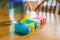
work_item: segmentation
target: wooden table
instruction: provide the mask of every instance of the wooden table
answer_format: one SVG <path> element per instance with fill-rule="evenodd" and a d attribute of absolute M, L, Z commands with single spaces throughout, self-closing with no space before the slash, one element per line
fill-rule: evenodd
<path fill-rule="evenodd" d="M 46 23 L 44 27 L 43 26 L 42 24 L 43 29 L 39 30 L 38 30 L 33 34 L 29 34 L 28 36 L 24 36 L 18 35 L 15 34 L 11 36 L 10 31 L 10 25 L 9 16 L 5 16 L 9 14 L 4 15 L 4 17 L 1 13 L 0 18 L 0 40 L 60 40 L 60 16 L 55 17 L 55 18 L 54 22 L 50 22 L 50 21 Z"/>

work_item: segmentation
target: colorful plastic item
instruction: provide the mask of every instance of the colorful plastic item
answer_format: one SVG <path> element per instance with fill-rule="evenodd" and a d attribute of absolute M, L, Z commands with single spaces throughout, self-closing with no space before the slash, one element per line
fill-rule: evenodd
<path fill-rule="evenodd" d="M 30 16 L 26 16 L 24 18 L 23 17 L 22 20 L 15 23 L 15 31 L 17 34 L 26 35 L 29 34 L 30 32 L 34 32 L 36 30 L 36 28 L 38 28 L 38 21 L 29 19 L 30 18 L 30 16 L 32 17 L 33 16 L 33 17 L 36 17 L 36 13 L 34 11 L 30 13 L 32 14 L 32 16 L 31 15 Z M 14 12 L 16 7 L 15 7 L 18 4 L 17 8 L 18 6 L 23 9 L 20 9 L 22 12 L 20 12 L 22 14 L 22 12 L 24 12 L 24 3 L 23 0 L 10 0 L 10 3 L 9 4 L 10 4 L 10 10 L 13 9 L 13 13 L 12 12 L 10 12 L 11 15 L 10 16 L 12 15 L 11 19 L 13 19 L 14 18 L 14 20 L 13 21 L 16 19 L 14 18 Z M 40 24 L 43 24 L 45 22 L 45 19 L 44 18 L 38 17 L 34 19 L 38 19 Z M 21 14 L 20 16 L 22 16 Z M 16 5 L 15 4 L 16 4 Z M 19 6 L 20 5 L 20 6 Z M 13 15 L 12 14 L 13 14 Z M 35 15 L 34 14 L 35 14 Z M 33 16 L 34 15 L 34 16 Z M 13 18 L 12 17 L 13 17 Z M 33 18 L 32 19 L 33 19 Z"/>
<path fill-rule="evenodd" d="M 17 34 L 26 35 L 30 33 L 30 25 L 18 22 L 15 24 L 15 31 Z"/>
<path fill-rule="evenodd" d="M 14 23 L 15 24 L 17 20 L 22 19 L 24 16 L 25 15 L 25 3 L 24 0 L 9 0 L 9 17 L 10 17 L 11 23 Z M 19 16 L 19 17 L 16 18 L 16 16 L 15 15 Z M 16 13 L 16 12 L 18 12 Z M 24 14 L 24 15 L 23 14 Z M 19 15 L 20 15 L 20 16 Z M 23 16 L 22 16 L 23 15 Z M 18 18 L 18 19 L 17 19 Z"/>
<path fill-rule="evenodd" d="M 46 22 L 46 18 L 42 17 L 35 17 L 34 19 L 40 20 L 39 21 L 40 25 L 41 25 Z"/>
<path fill-rule="evenodd" d="M 14 6 L 16 2 L 17 3 L 23 4 L 24 2 L 24 0 L 9 0 L 9 3 L 10 7 Z"/>
<path fill-rule="evenodd" d="M 35 24 L 33 23 L 28 24 L 30 25 L 31 31 L 32 32 L 36 31 L 35 30 L 34 26 L 35 28 Z"/>
<path fill-rule="evenodd" d="M 31 25 L 35 24 L 34 25 L 34 29 L 36 29 L 38 26 L 38 22 L 33 20 L 26 20 L 25 23 Z M 32 27 L 33 27 L 33 26 L 32 25 Z"/>
<path fill-rule="evenodd" d="M 30 18 L 30 16 L 26 16 L 19 22 L 24 23 L 25 23 L 26 20 Z"/>

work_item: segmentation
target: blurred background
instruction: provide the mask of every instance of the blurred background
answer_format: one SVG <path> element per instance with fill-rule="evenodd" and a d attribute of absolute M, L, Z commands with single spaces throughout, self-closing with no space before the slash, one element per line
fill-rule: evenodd
<path fill-rule="evenodd" d="M 37 12 L 37 15 L 40 12 L 40 16 L 46 16 L 46 18 L 49 18 L 47 19 L 48 21 L 47 21 L 46 25 L 43 28 L 42 30 L 38 30 L 35 34 L 31 35 L 29 37 L 26 37 L 26 36 L 18 36 L 18 35 L 14 35 L 14 36 L 12 36 L 10 35 L 10 30 L 9 28 L 11 24 L 11 22 L 9 17 L 9 0 L 0 0 L 0 40 L 60 40 L 60 0 L 45 0 L 45 1 L 44 0 L 25 0 L 31 4 L 34 11 Z M 40 5 L 42 5 L 44 2 L 47 2 L 48 5 L 46 5 L 46 7 L 44 8 L 44 5 L 43 5 L 43 8 L 40 8 Z M 49 5 L 49 1 L 50 3 L 53 4 L 54 1 L 56 3 L 55 6 L 53 7 L 54 9 L 52 10 L 52 6 Z M 49 9 L 46 8 L 51 7 Z M 17 17 L 17 19 L 20 19 Z M 52 3 L 51 1 L 53 1 Z M 28 7 L 28 5 L 27 6 Z M 28 10 L 30 10 L 28 9 Z M 40 10 L 42 10 L 40 11 Z M 46 13 L 44 14 L 44 13 Z M 45 14 L 47 14 L 45 15 Z M 43 1 L 44 1 L 44 2 Z M 47 15 L 47 16 L 46 15 Z"/>

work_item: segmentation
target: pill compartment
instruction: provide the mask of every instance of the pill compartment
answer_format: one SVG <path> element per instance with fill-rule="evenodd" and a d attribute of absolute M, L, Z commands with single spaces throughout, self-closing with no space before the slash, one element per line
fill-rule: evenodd
<path fill-rule="evenodd" d="M 11 21 L 15 28 L 14 31 L 18 34 L 24 35 L 29 34 L 35 32 L 35 31 L 38 27 L 39 26 L 39 22 L 37 21 L 40 20 L 41 21 L 39 18 L 41 17 L 38 18 L 36 11 L 32 9 L 36 8 L 34 7 L 35 8 L 31 7 L 34 5 L 31 5 L 35 3 L 36 6 L 37 7 L 37 2 L 27 2 L 19 0 L 20 1 L 16 0 L 18 1 L 11 1 L 9 5 L 10 6 L 9 9 L 9 16 Z M 26 11 L 28 10 L 30 11 L 29 15 L 27 15 Z M 37 17 L 38 19 L 38 20 L 35 20 L 34 18 Z M 28 8 L 26 7 L 29 6 Z M 25 5 L 26 4 L 28 5 Z M 31 9 L 29 9 L 29 8 L 30 8 Z M 37 10 L 38 10 L 39 9 L 37 9 Z"/>

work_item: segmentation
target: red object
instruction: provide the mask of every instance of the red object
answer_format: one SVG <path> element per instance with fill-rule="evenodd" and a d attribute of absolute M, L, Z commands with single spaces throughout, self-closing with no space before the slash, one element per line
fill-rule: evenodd
<path fill-rule="evenodd" d="M 46 18 L 44 17 L 43 16 L 44 20 L 44 24 L 46 22 Z"/>
<path fill-rule="evenodd" d="M 43 7 L 42 3 L 39 8 L 42 9 Z"/>

